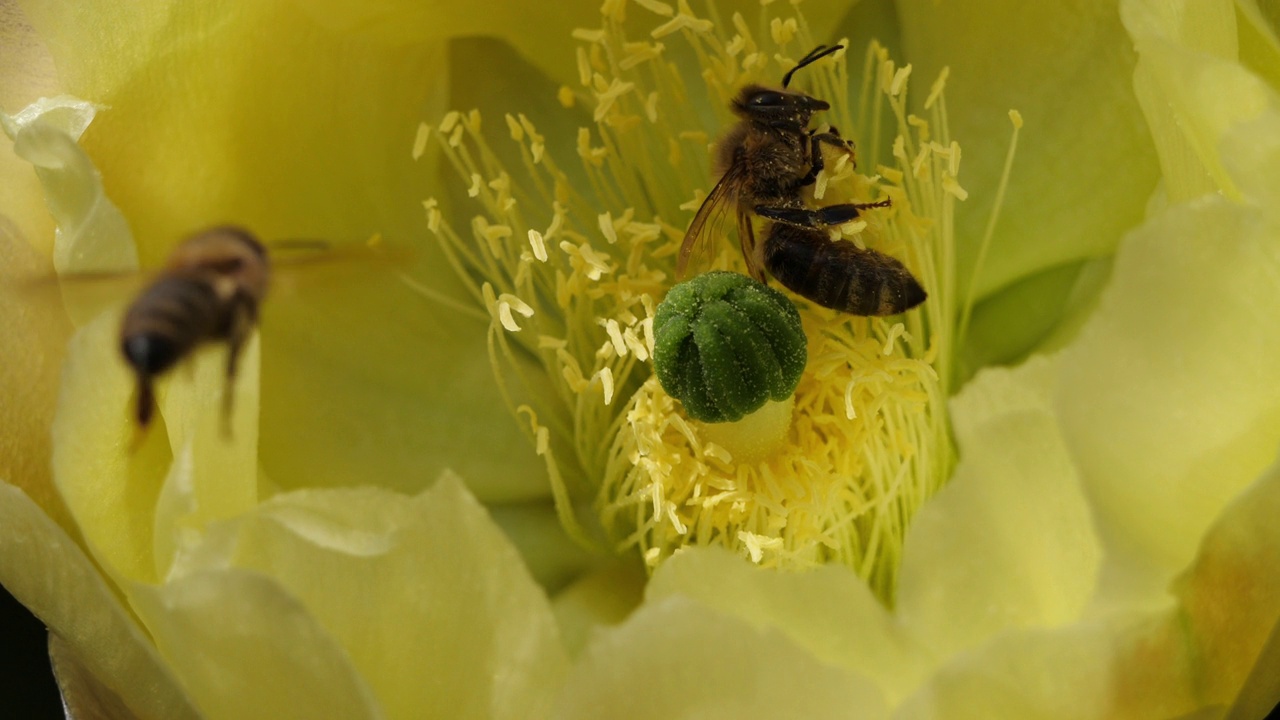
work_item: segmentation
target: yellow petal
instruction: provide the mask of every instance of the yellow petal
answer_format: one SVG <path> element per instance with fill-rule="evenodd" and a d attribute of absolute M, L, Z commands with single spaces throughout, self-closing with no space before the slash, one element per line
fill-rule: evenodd
<path fill-rule="evenodd" d="M 15 3 L 0 3 L 0 112 L 14 112 L 39 98 L 58 95 L 55 69 L 49 52 Z M 4 236 L 14 235 L 26 241 L 38 254 L 48 257 L 52 250 L 53 231 L 37 180 L 29 165 L 6 150 L 0 151 L 0 216 L 12 223 L 11 231 L 6 229 Z"/>
<path fill-rule="evenodd" d="M 753 628 L 750 624 L 716 612 L 688 598 L 670 597 L 645 606 L 619 627 L 599 633 L 583 653 L 561 696 L 555 717 L 567 720 L 666 718 L 673 720 L 775 720 L 779 718 L 846 718 L 873 719 L 887 716 L 884 701 L 874 686 L 863 677 L 823 663 L 775 630 Z"/>
<path fill-rule="evenodd" d="M 283 488 L 338 486 L 374 483 L 404 492 L 420 492 L 446 467 L 465 474 L 475 493 L 485 501 L 508 503 L 548 495 L 545 474 L 498 392 L 485 347 L 485 323 L 421 297 L 394 277 L 377 276 L 372 269 L 334 269 L 293 276 L 296 292 L 267 298 L 262 327 L 263 341 L 261 443 L 260 454 L 265 471 Z"/>
<path fill-rule="evenodd" d="M 875 681 L 891 705 L 903 700 L 925 677 L 929 668 L 928 654 L 907 628 L 896 622 L 860 578 L 846 567 L 831 565 L 800 574 L 784 574 L 766 570 L 716 547 L 690 547 L 658 568 L 646 590 L 646 603 L 656 603 L 673 596 L 686 596 L 727 615 L 733 616 L 756 628 L 777 630 L 820 660 L 855 672 Z"/>
<path fill-rule="evenodd" d="M 1222 191 L 1235 198 L 1239 193 L 1224 164 L 1217 144 L 1232 124 L 1257 117 L 1274 96 L 1272 90 L 1260 79 L 1243 70 L 1237 62 L 1238 46 L 1235 11 L 1232 2 L 1160 3 L 1137 0 L 1124 3 L 1123 17 L 1141 57 L 1133 80 L 1158 152 L 1166 191 L 1172 202 L 1184 201 L 1204 193 Z"/>
<path fill-rule="evenodd" d="M 226 381 L 226 350 L 222 347 L 203 349 L 168 380 L 160 406 L 173 460 L 157 498 L 154 513 L 154 554 L 157 577 L 164 577 L 185 539 L 217 520 L 235 517 L 254 508 L 260 493 L 257 470 L 259 362 L 259 342 L 255 334 L 241 351 L 234 382 Z M 232 413 L 227 416 L 223 392 L 233 393 Z"/>
<path fill-rule="evenodd" d="M 4 218 L 0 216 L 0 267 L 4 267 L 0 290 L 0 316 L 6 317 L 5 340 L 0 345 L 0 393 L 5 399 L 0 405 L 0 476 L 20 487 L 64 528 L 72 527 L 67 511 L 53 484 L 49 463 L 51 449 L 49 431 L 54 415 L 59 383 L 59 369 L 66 341 L 72 330 L 59 303 L 50 297 L 48 302 L 37 302 L 14 288 L 32 278 L 54 278 L 51 262 L 32 249 L 25 240 L 5 231 Z"/>
<path fill-rule="evenodd" d="M 647 575 L 638 563 L 618 562 L 583 575 L 553 598 L 553 607 L 564 644 L 571 656 L 577 656 L 592 634 L 602 627 L 617 625 L 627 618 L 641 603 L 646 587 Z"/>
<path fill-rule="evenodd" d="M 1235 705 L 1236 717 L 1261 717 L 1280 700 L 1280 690 L 1275 661 L 1280 652 L 1280 528 L 1274 520 L 1280 515 L 1280 465 L 1273 465 L 1223 511 L 1205 537 L 1194 563 L 1176 584 L 1175 591 L 1184 609 L 1185 627 L 1200 651 L 1195 654 L 1197 686 L 1208 700 Z"/>
<path fill-rule="evenodd" d="M 1280 188 L 1275 167 L 1280 154 L 1280 102 L 1264 83 L 1235 62 L 1235 17 L 1229 3 L 1152 3 L 1136 0 L 1124 3 L 1124 16 L 1142 55 L 1135 81 L 1141 92 L 1164 169 L 1168 201 L 1207 191 L 1214 193 L 1154 210 L 1152 218 L 1127 237 L 1115 261 L 1111 284 L 1093 317 L 1063 356 L 1057 394 L 1064 431 L 1091 496 L 1109 552 L 1107 575 L 1114 599 L 1158 596 L 1172 576 L 1190 561 L 1200 538 L 1225 505 L 1271 462 L 1280 434 L 1280 392 L 1274 382 L 1274 357 L 1280 350 L 1280 259 L 1273 241 L 1280 230 Z"/>
<path fill-rule="evenodd" d="M 1276 629 L 1280 614 L 1280 539 L 1274 519 L 1280 508 L 1280 472 L 1273 466 L 1223 512 L 1207 535 L 1193 566 L 1176 582 L 1175 596 L 1164 595 L 1150 611 L 1110 613 L 1062 627 L 1003 634 L 975 651 L 954 655 L 899 712 L 900 717 L 960 718 L 1007 717 L 1032 718 L 1221 717 L 1230 706 L 1233 718 L 1263 717 L 1280 699 L 1274 664 L 1278 646 Z"/>
<path fill-rule="evenodd" d="M 314 22 L 337 33 L 393 46 L 408 46 L 455 36 L 496 36 L 508 42 L 553 77 L 565 82 L 576 74 L 572 52 L 548 52 L 548 42 L 572 28 L 590 26 L 597 20 L 599 3 L 593 0 L 573 0 L 551 4 L 531 4 L 517 0 L 499 0 L 485 4 L 483 13 L 465 4 L 438 0 L 424 3 L 413 0 L 376 0 L 372 2 L 353 2 L 349 0 L 329 0 L 303 4 Z"/>
<path fill-rule="evenodd" d="M 246 224 L 266 238 L 316 237 L 335 242 L 362 240 L 376 231 L 401 244 L 426 233 L 419 201 L 430 192 L 426 174 L 409 153 L 418 121 L 441 108 L 446 90 L 439 82 L 444 64 L 443 25 L 427 23 L 423 41 L 407 45 L 355 31 L 355 39 L 317 21 L 310 6 L 281 2 L 210 8 L 150 1 L 128 7 L 96 2 L 71 9 L 34 3 L 26 9 L 53 49 L 64 83 L 109 105 L 85 136 L 85 144 L 137 235 L 144 265 L 157 265 L 178 238 L 207 224 L 232 221 Z M 418 491 L 448 465 L 468 474 L 485 498 L 525 499 L 545 492 L 545 479 L 530 454 L 486 452 L 489 447 L 524 443 L 491 381 L 481 381 L 487 372 L 482 323 L 428 300 L 390 272 L 341 278 L 322 274 L 293 295 L 284 291 L 269 299 L 263 329 L 276 340 L 264 343 L 263 465 L 282 486 L 351 484 L 379 478 L 404 490 Z M 427 249 L 407 273 L 438 295 L 455 298 L 463 293 L 442 255 Z M 459 384 L 475 388 L 470 395 L 453 391 Z M 459 411 L 470 421 L 453 421 Z"/>
<path fill-rule="evenodd" d="M 266 575 L 339 644 L 389 717 L 537 717 L 547 709 L 567 666 L 547 598 L 528 574 L 513 547 L 456 478 L 448 477 L 414 499 L 375 488 L 313 490 L 282 494 L 262 504 L 255 512 L 211 530 L 206 543 L 181 557 L 174 573 L 185 578 L 210 574 L 216 587 L 221 567 Z M 212 631 L 206 639 L 173 648 L 174 657 L 218 653 L 217 649 L 202 650 L 203 643 L 219 641 Z M 217 603 L 202 603 L 192 624 L 213 623 L 219 612 Z M 271 673 L 262 668 L 252 672 L 264 693 L 271 690 Z M 287 640 L 276 635 L 271 641 L 284 648 Z M 229 586 L 223 592 L 233 598 L 238 591 Z"/>
<path fill-rule="evenodd" d="M 0 536 L 0 581 L 11 594 L 35 613 L 78 656 L 95 679 L 113 692 L 141 718 L 196 718 L 196 712 L 142 630 L 76 543 L 17 488 L 0 482 L 0 525 L 6 529 Z"/>
<path fill-rule="evenodd" d="M 119 313 L 106 313 L 76 333 L 69 347 L 63 371 L 62 391 L 52 430 L 53 446 L 52 465 L 55 482 L 92 554 L 112 579 L 156 580 L 154 553 L 154 508 L 171 458 L 165 437 L 153 426 L 150 432 L 135 436 L 133 381 L 117 354 Z"/>
<path fill-rule="evenodd" d="M 1266 80 L 1273 89 L 1280 90 L 1280 40 L 1277 36 L 1275 23 L 1276 17 L 1273 7 L 1268 7 L 1270 17 L 1257 0 L 1238 0 L 1235 4 L 1238 14 L 1239 49 L 1241 61 L 1253 72 Z"/>
<path fill-rule="evenodd" d="M 900 575 L 898 615 L 943 655 L 979 643 L 1007 629 L 1059 625 L 1076 619 L 1092 596 L 1101 553 L 1086 499 L 1057 424 L 1051 398 L 1056 364 L 1039 357 L 1014 370 L 992 369 L 980 374 L 952 403 L 953 425 L 962 458 L 949 485 L 920 510 L 908 531 Z"/>
<path fill-rule="evenodd" d="M 234 569 L 197 573 L 161 587 L 135 586 L 130 592 L 136 607 L 154 638 L 157 646 L 207 718 L 292 718 L 373 719 L 383 717 L 374 698 L 341 646 L 320 626 L 303 605 L 272 580 L 250 572 Z"/>
<path fill-rule="evenodd" d="M 1173 573 L 1188 563 L 1202 534 L 1224 505 L 1270 462 L 1280 435 L 1280 389 L 1275 382 L 1275 358 L 1280 352 L 1280 260 L 1274 244 L 1280 224 L 1256 209 L 1234 205 L 1218 197 L 1169 209 L 1129 236 L 1117 257 L 1110 288 L 1076 342 L 1062 355 L 1057 393 L 1063 430 L 1086 485 L 1111 554 L 1112 579 L 1141 593 L 1159 593 Z"/>
<path fill-rule="evenodd" d="M 1051 629 L 1044 628 L 1000 635 L 979 649 L 956 655 L 896 713 L 903 719 L 968 720 L 1005 717 L 1032 720 L 1082 720 L 1137 717 L 1220 717 L 1194 697 L 1172 614 L 1164 612 L 1150 615 L 1127 615 Z M 1208 712 L 1204 715 L 1190 715 L 1197 710 Z"/>
<path fill-rule="evenodd" d="M 916 66 L 912 78 L 933 78 L 944 65 L 951 68 L 946 94 L 950 132 L 965 148 L 960 180 L 966 187 L 996 188 L 1008 142 L 1006 112 L 1017 109 L 1026 120 L 1002 213 L 978 283 L 979 297 L 1028 275 L 1056 265 L 1111 253 L 1125 230 L 1140 220 L 1159 171 L 1133 90 L 1133 52 L 1112 0 L 1096 0 L 1068 5 L 997 0 L 963 3 L 937 3 L 930 0 L 907 0 L 899 4 L 905 56 Z M 961 273 L 973 264 L 994 198 L 994 193 L 976 194 L 957 210 L 957 238 L 971 238 L 958 248 Z"/>
<path fill-rule="evenodd" d="M 524 564 L 541 587 L 554 594 L 577 578 L 606 560 L 589 551 L 571 539 L 564 533 L 553 503 L 547 500 L 517 504 L 488 504 L 487 508 L 494 521 L 520 552 Z"/>

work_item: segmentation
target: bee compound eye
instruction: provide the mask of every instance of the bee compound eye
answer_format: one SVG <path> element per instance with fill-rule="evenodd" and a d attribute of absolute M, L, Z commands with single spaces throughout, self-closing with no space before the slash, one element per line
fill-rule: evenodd
<path fill-rule="evenodd" d="M 653 359 L 656 374 L 665 392 L 681 402 L 688 417 L 708 423 L 734 422 L 764 406 L 767 401 L 783 401 L 793 394 L 807 362 L 806 340 L 797 309 L 784 295 L 747 276 L 730 272 L 709 272 L 673 287 L 657 309 L 654 322 L 655 344 Z"/>
<path fill-rule="evenodd" d="M 178 357 L 178 349 L 172 340 L 161 335 L 153 333 L 144 333 L 126 336 L 123 340 L 122 345 L 123 353 L 128 363 L 139 372 L 152 375 L 162 372 L 175 363 Z"/>
<path fill-rule="evenodd" d="M 762 91 L 752 96 L 749 101 L 749 105 L 753 107 L 773 107 L 782 105 L 785 101 L 785 97 L 780 93 L 773 91 Z"/>

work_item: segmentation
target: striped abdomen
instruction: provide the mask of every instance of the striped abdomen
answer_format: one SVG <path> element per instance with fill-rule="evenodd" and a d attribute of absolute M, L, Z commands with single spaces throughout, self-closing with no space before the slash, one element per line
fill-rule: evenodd
<path fill-rule="evenodd" d="M 202 342 L 217 339 L 225 332 L 227 314 L 211 285 L 202 279 L 183 275 L 167 275 L 158 279 L 142 293 L 126 312 L 121 331 L 122 352 L 139 380 L 138 421 L 145 426 L 150 418 L 154 402 L 151 384 L 154 377 L 170 368 Z"/>
<path fill-rule="evenodd" d="M 901 313 L 922 303 L 927 296 L 920 284 L 900 261 L 877 251 L 860 249 L 850 242 L 832 242 L 825 231 L 776 222 L 769 228 L 763 249 L 763 264 L 780 283 L 794 292 L 822 306 L 861 316 L 881 316 Z"/>

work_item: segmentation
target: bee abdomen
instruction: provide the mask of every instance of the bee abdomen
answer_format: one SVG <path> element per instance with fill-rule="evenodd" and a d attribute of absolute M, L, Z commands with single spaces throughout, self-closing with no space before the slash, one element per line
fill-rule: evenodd
<path fill-rule="evenodd" d="M 922 303 L 928 297 L 920 284 L 900 261 L 877 251 L 860 249 L 850 242 L 830 242 L 826 232 L 777 222 L 772 225 L 764 245 L 764 264 L 779 282 L 794 292 L 822 306 L 861 316 L 883 316 L 901 313 Z"/>
<path fill-rule="evenodd" d="M 214 338 L 218 322 L 219 301 L 212 287 L 197 279 L 179 276 L 161 277 L 133 303 L 125 314 L 121 334 L 122 351 L 130 365 L 140 374 L 153 375 L 164 372 L 195 347 L 201 341 Z"/>

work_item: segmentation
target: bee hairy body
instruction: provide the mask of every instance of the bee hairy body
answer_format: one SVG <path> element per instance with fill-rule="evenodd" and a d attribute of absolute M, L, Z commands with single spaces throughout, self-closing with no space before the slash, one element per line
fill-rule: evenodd
<path fill-rule="evenodd" d="M 926 294 L 907 268 L 898 260 L 882 253 L 860 248 L 849 242 L 831 242 L 824 231 L 793 226 L 774 222 L 763 247 L 763 264 L 782 285 L 822 306 L 860 316 L 881 316 L 894 314 L 923 302 Z"/>
<path fill-rule="evenodd" d="M 813 185 L 824 166 L 822 146 L 836 147 L 853 157 L 852 147 L 835 128 L 820 131 L 808 128 L 814 113 L 830 109 L 827 102 L 786 88 L 793 72 L 842 48 L 838 46 L 815 48 L 784 76 L 781 90 L 750 84 L 741 90 L 730 106 L 740 120 L 717 145 L 716 157 L 721 176 L 691 222 L 677 260 L 677 275 L 683 277 L 697 247 L 708 248 L 709 229 L 721 206 L 735 205 L 741 250 L 751 276 L 766 283 L 766 270 L 788 289 L 820 305 L 856 315 L 895 315 L 916 306 L 927 298 L 924 289 L 900 261 L 879 252 L 829 240 L 827 229 L 849 222 L 868 209 L 890 206 L 888 199 L 872 203 L 847 203 L 810 209 L 804 198 L 804 188 Z M 767 221 L 763 242 L 756 243 L 753 215 Z"/>
<path fill-rule="evenodd" d="M 234 379 L 239 352 L 257 324 L 259 306 L 266 294 L 270 269 L 265 248 L 250 232 L 234 226 L 219 226 L 190 236 L 176 248 L 164 270 L 134 301 L 126 311 L 121 328 L 121 350 L 137 381 L 137 422 L 145 428 L 154 412 L 154 380 L 203 344 L 223 342 L 228 346 L 227 375 L 228 386 Z M 229 386 L 225 401 L 230 404 Z"/>

